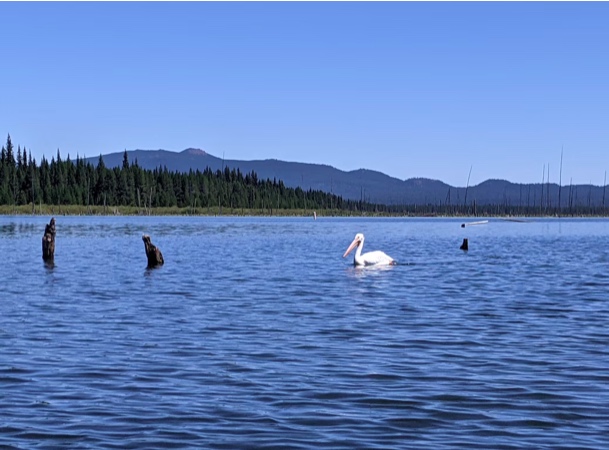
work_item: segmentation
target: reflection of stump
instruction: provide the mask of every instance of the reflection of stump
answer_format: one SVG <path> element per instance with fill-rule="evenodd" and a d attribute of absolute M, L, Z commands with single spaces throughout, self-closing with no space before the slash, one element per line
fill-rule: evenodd
<path fill-rule="evenodd" d="M 44 261 L 54 261 L 55 241 L 56 230 L 55 225 L 55 220 L 53 217 L 50 221 L 50 223 L 45 226 L 45 231 L 44 235 L 42 239 L 42 257 Z"/>
<path fill-rule="evenodd" d="M 460 248 L 460 249 L 466 251 L 468 250 L 468 239 L 464 237 L 463 242 Z"/>
<path fill-rule="evenodd" d="M 152 268 L 164 264 L 164 260 L 161 252 L 156 246 L 151 243 L 151 239 L 149 235 L 143 235 L 142 238 L 145 245 L 145 249 L 148 261 L 148 268 Z"/>

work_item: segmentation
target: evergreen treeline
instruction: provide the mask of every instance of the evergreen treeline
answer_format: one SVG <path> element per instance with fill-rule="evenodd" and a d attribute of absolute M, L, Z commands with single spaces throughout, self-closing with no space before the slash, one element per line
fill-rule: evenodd
<path fill-rule="evenodd" d="M 256 172 L 244 174 L 237 169 L 192 171 L 188 173 L 170 172 L 166 167 L 149 170 L 139 167 L 137 161 L 129 162 L 127 152 L 124 153 L 122 167 L 108 169 L 100 155 L 97 167 L 81 158 L 62 160 L 59 150 L 50 162 L 43 157 L 39 165 L 26 149 L 19 146 L 15 151 L 9 135 L 0 155 L 0 205 L 33 205 L 47 205 L 108 206 L 124 206 L 138 208 L 140 212 L 156 208 L 223 208 L 256 210 L 272 214 L 277 210 L 311 210 L 344 213 L 366 213 L 421 216 L 583 216 L 588 215 L 607 216 L 603 195 L 602 206 L 574 202 L 571 190 L 564 207 L 558 208 L 540 202 L 539 206 L 513 206 L 506 201 L 501 204 L 477 205 L 475 201 L 461 205 L 445 203 L 417 205 L 379 205 L 364 201 L 346 200 L 339 196 L 321 191 L 286 187 L 282 181 L 258 179 Z"/>
<path fill-rule="evenodd" d="M 312 209 L 321 210 L 330 209 L 356 211 L 373 211 L 376 206 L 369 203 L 345 200 L 338 196 L 319 191 L 288 188 L 279 180 L 260 180 L 254 172 L 243 174 L 238 170 L 227 168 L 213 172 L 209 169 L 187 173 L 171 172 L 164 168 L 149 170 L 139 167 L 137 161 L 129 162 L 126 150 L 121 168 L 108 169 L 100 155 L 97 167 L 78 157 L 73 161 L 68 157 L 64 161 L 59 152 L 50 162 L 43 157 L 39 165 L 26 150 L 18 145 L 16 152 L 9 136 L 1 151 L 0 168 L 0 205 L 77 205 L 132 206 L 140 208 L 170 207 L 193 208 L 217 207 L 267 210 L 271 212 L 275 209 Z"/>

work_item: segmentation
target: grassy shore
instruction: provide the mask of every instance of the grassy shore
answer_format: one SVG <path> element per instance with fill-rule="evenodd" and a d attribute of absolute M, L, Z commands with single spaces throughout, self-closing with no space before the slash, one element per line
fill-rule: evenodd
<path fill-rule="evenodd" d="M 51 216 L 74 215 L 109 216 L 115 215 L 132 216 L 141 216 L 145 215 L 158 216 L 279 216 L 291 217 L 313 216 L 314 210 L 294 209 L 258 209 L 215 207 L 182 208 L 176 207 L 141 208 L 129 206 L 95 206 L 67 205 L 35 205 L 30 204 L 17 206 L 9 205 L 0 205 L 0 215 L 34 215 Z M 336 210 L 328 210 L 316 211 L 317 216 L 384 216 L 388 214 L 352 212 L 334 209 Z"/>
<path fill-rule="evenodd" d="M 141 208 L 130 206 L 111 206 L 51 205 L 34 205 L 30 204 L 17 206 L 9 205 L 0 205 L 0 215 L 80 216 L 78 215 L 100 216 L 235 216 L 298 217 L 311 217 L 315 214 L 313 209 L 258 209 L 215 207 L 180 208 L 176 207 Z M 474 217 L 540 217 L 538 214 L 507 215 L 503 214 L 484 214 L 480 215 L 466 214 L 423 214 L 415 212 L 398 213 L 376 212 L 363 212 L 334 209 L 315 210 L 317 217 L 429 217 L 457 217 L 461 218 Z M 573 214 L 562 213 L 561 217 L 607 217 L 607 213 Z M 556 213 L 552 214 L 548 213 L 540 216 L 545 217 L 559 217 Z"/>

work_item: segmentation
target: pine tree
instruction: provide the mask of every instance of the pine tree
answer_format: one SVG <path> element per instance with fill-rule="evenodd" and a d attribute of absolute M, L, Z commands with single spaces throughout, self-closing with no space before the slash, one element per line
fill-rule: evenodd
<path fill-rule="evenodd" d="M 107 171 L 103 159 L 102 155 L 100 154 L 96 170 L 95 171 L 97 180 L 93 190 L 93 195 L 95 204 L 101 205 L 105 205 L 105 197 L 107 186 L 107 177 L 106 173 Z"/>
<path fill-rule="evenodd" d="M 129 165 L 128 156 L 126 149 L 125 150 L 123 156 L 123 160 L 122 167 L 124 170 L 128 170 L 129 169 Z"/>
<path fill-rule="evenodd" d="M 10 133 L 7 138 L 6 147 L 5 145 L 6 151 L 6 160 L 7 164 L 11 167 L 15 167 L 15 161 L 13 151 L 13 147 L 10 135 Z"/>

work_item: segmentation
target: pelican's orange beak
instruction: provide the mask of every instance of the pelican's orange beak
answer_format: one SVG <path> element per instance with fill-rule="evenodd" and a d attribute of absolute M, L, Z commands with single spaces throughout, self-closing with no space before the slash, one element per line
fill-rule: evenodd
<path fill-rule="evenodd" d="M 360 242 L 361 242 L 359 238 L 356 237 L 349 246 L 345 252 L 343 256 L 343 258 L 347 256 L 352 250 L 359 246 Z"/>

